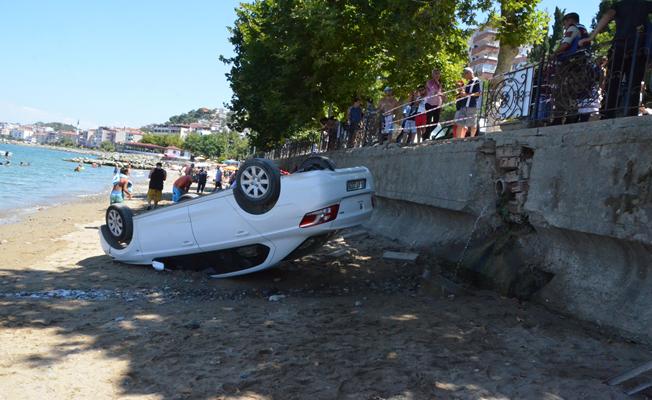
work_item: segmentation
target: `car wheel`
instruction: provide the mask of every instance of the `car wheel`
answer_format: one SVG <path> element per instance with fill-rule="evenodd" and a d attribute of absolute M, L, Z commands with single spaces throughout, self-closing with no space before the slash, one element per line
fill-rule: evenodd
<path fill-rule="evenodd" d="M 258 158 L 254 158 L 246 161 L 239 169 L 235 179 L 234 196 L 239 206 L 245 211 L 251 214 L 262 214 L 268 211 L 275 205 L 280 193 L 280 171 L 271 161 Z"/>
<path fill-rule="evenodd" d="M 319 170 L 330 170 L 332 171 L 336 169 L 334 162 L 328 158 L 324 156 L 311 156 L 304 160 L 301 164 L 297 171 L 298 172 L 303 172 Z"/>
<path fill-rule="evenodd" d="M 125 205 L 121 204 L 114 204 L 109 206 L 106 212 L 105 219 L 109 234 L 118 242 L 128 242 L 131 240 L 133 232 L 133 215 L 131 209 Z"/>

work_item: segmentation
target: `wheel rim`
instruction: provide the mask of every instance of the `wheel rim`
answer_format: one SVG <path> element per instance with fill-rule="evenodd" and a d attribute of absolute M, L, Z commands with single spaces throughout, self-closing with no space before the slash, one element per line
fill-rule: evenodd
<path fill-rule="evenodd" d="M 256 199 L 263 197 L 269 191 L 270 181 L 268 174 L 263 168 L 256 166 L 249 166 L 242 172 L 242 176 L 240 182 L 243 191 L 248 197 Z"/>
<path fill-rule="evenodd" d="M 110 210 L 108 214 L 107 223 L 109 229 L 113 236 L 120 237 L 123 231 L 123 221 L 121 215 L 115 210 Z"/>

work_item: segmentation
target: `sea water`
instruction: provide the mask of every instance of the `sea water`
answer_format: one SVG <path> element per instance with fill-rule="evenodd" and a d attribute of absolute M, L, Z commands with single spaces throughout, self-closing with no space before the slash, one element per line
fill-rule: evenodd
<path fill-rule="evenodd" d="M 70 201 L 82 197 L 100 194 L 106 194 L 107 206 L 109 202 L 109 193 L 112 187 L 113 167 L 105 166 L 96 169 L 86 163 L 83 170 L 75 173 L 76 163 L 63 161 L 63 159 L 79 157 L 94 158 L 94 156 L 63 151 L 41 147 L 6 144 L 0 144 L 0 163 L 5 163 L 4 152 L 8 151 L 13 153 L 9 159 L 10 164 L 0 166 L 0 223 L 8 222 L 25 212 Z M 146 171 L 132 171 L 132 178 L 137 181 L 145 179 Z M 30 165 L 21 167 L 20 162 Z"/>

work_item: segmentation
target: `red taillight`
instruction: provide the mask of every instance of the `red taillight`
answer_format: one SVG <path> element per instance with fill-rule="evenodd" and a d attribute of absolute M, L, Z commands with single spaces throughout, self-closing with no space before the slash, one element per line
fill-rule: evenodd
<path fill-rule="evenodd" d="M 310 227 L 332 221 L 332 220 L 336 219 L 339 209 L 339 204 L 335 204 L 328 207 L 305 214 L 301 221 L 299 226 L 302 228 Z"/>

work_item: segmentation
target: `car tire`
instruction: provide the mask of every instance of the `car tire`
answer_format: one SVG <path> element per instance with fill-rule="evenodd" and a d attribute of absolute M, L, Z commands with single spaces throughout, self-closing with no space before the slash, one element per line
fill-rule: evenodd
<path fill-rule="evenodd" d="M 270 161 L 265 159 L 255 158 L 246 161 L 239 169 L 235 179 L 234 196 L 237 203 L 245 212 L 258 215 L 263 214 L 272 209 L 276 203 L 280 194 L 280 170 Z"/>
<path fill-rule="evenodd" d="M 130 208 L 123 204 L 113 204 L 108 207 L 105 216 L 105 220 L 108 232 L 112 239 L 120 243 L 129 243 L 132 237 L 133 231 L 133 214 Z"/>
<path fill-rule="evenodd" d="M 311 156 L 304 160 L 301 164 L 296 172 L 305 172 L 319 170 L 330 170 L 332 171 L 336 169 L 334 162 L 327 157 L 323 156 Z"/>

